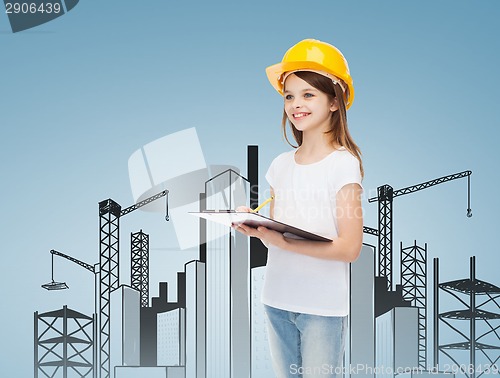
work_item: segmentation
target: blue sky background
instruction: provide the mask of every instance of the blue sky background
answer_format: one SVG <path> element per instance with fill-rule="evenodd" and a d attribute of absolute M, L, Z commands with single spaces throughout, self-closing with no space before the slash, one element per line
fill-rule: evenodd
<path fill-rule="evenodd" d="M 134 151 L 157 138 L 190 127 L 196 127 L 207 163 L 236 165 L 246 175 L 246 145 L 259 144 L 261 179 L 274 156 L 288 149 L 280 134 L 282 98 L 269 86 L 263 69 L 280 61 L 287 48 L 304 38 L 318 38 L 340 47 L 349 62 L 357 96 L 348 114 L 351 132 L 364 153 L 365 195 L 374 196 L 377 186 L 387 183 L 397 189 L 468 169 L 472 170 L 472 218 L 466 218 L 467 196 L 465 178 L 394 200 L 394 244 L 428 243 L 429 258 L 440 256 L 442 280 L 466 278 L 470 255 L 477 255 L 477 278 L 499 285 L 497 235 L 499 206 L 498 125 L 500 46 L 500 2 L 491 0 L 477 2 L 454 0 L 408 2 L 394 1 L 294 1 L 205 2 L 199 1 L 176 2 L 152 0 L 95 2 L 82 0 L 71 12 L 38 28 L 12 34 L 6 14 L 0 14 L 0 77 L 1 109 L 0 148 L 2 269 L 0 288 L 2 297 L 0 375 L 26 377 L 33 375 L 33 312 L 53 310 L 65 305 L 87 314 L 93 311 L 93 276 L 70 262 L 55 258 L 55 280 L 66 281 L 72 290 L 48 293 L 39 287 L 50 280 L 50 249 L 57 249 L 92 264 L 98 261 L 98 202 L 110 197 L 125 207 L 133 204 L 126 162 Z M 157 280 L 175 282 L 175 272 L 183 269 L 183 263 L 197 256 L 193 251 L 178 252 L 172 225 L 165 222 L 162 215 L 137 211 L 121 220 L 122 251 L 128 251 L 129 233 L 142 228 L 151 235 L 152 294 L 157 295 Z M 377 205 L 365 203 L 365 226 L 377 227 Z M 128 283 L 127 257 L 123 258 L 122 281 Z M 368 235 L 365 241 L 374 245 L 376 239 Z"/>

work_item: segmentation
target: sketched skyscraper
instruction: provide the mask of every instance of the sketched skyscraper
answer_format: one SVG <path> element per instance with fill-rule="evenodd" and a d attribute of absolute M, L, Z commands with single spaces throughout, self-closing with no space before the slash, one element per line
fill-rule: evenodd
<path fill-rule="evenodd" d="M 194 260 L 185 264 L 186 280 L 186 340 L 185 344 L 186 348 L 186 356 L 185 369 L 186 377 L 193 378 L 206 378 L 205 366 L 206 368 L 205 359 L 206 355 L 205 342 L 206 313 L 205 300 L 206 293 L 205 288 L 205 263 L 200 261 Z"/>
<path fill-rule="evenodd" d="M 111 309 L 110 312 L 111 336 L 112 334 L 110 361 L 111 371 L 116 366 L 140 366 L 140 292 L 133 288 L 127 285 L 121 285 L 111 293 L 110 302 Z"/>
<path fill-rule="evenodd" d="M 249 283 L 250 265 L 249 256 L 248 237 L 232 230 L 228 232 L 227 227 L 211 222 L 207 222 L 206 275 L 206 378 L 250 378 L 250 293 Z M 206 183 L 206 210 L 223 210 L 234 209 L 240 205 L 247 205 L 247 194 L 248 181 L 230 168 L 214 177 Z"/>
<path fill-rule="evenodd" d="M 349 332 L 348 342 L 349 347 L 346 351 L 349 367 L 354 367 L 354 370 L 350 369 L 346 370 L 351 378 L 373 378 L 375 375 L 373 371 L 375 364 L 375 313 L 374 292 L 375 284 L 374 280 L 375 264 L 375 247 L 363 243 L 361 252 L 357 260 L 350 265 L 350 297 Z"/>

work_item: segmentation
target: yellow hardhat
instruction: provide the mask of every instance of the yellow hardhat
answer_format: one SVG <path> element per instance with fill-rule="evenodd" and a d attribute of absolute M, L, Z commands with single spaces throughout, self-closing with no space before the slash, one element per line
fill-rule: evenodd
<path fill-rule="evenodd" d="M 281 62 L 266 68 L 267 77 L 275 89 L 283 96 L 283 85 L 284 73 L 296 71 L 311 71 L 321 73 L 335 81 L 336 78 L 340 79 L 348 86 L 347 90 L 344 90 L 346 107 L 347 109 L 352 105 L 354 98 L 354 92 L 353 81 L 349 71 L 348 64 L 344 56 L 337 48 L 330 44 L 314 39 L 305 39 L 290 48 L 285 54 Z M 343 83 L 338 83 L 343 87 Z"/>

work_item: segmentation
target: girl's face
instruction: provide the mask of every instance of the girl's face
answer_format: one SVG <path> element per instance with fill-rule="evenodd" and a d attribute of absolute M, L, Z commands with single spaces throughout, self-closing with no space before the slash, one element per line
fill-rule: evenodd
<path fill-rule="evenodd" d="M 315 88 L 305 81 L 301 79 L 294 74 L 290 74 L 285 81 L 284 92 L 284 108 L 288 118 L 298 130 L 303 132 L 316 131 L 326 132 L 331 128 L 330 121 L 332 112 L 336 111 L 338 107 L 336 99 L 332 100 L 323 92 Z"/>

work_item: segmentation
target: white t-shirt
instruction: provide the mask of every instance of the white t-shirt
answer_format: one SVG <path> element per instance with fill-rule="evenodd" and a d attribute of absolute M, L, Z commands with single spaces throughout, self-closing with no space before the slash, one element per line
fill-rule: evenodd
<path fill-rule="evenodd" d="M 355 183 L 361 185 L 360 161 L 342 146 L 319 161 L 311 164 L 302 165 L 295 162 L 295 150 L 283 153 L 274 159 L 266 175 L 266 179 L 274 190 L 274 219 L 331 239 L 338 236 L 337 220 L 335 214 L 337 192 L 346 184 Z M 327 316 L 344 316 L 348 314 L 349 288 L 349 263 L 335 260 L 322 259 L 284 250 L 270 244 L 264 286 L 262 294 L 262 302 L 267 305 L 289 311 Z"/>

